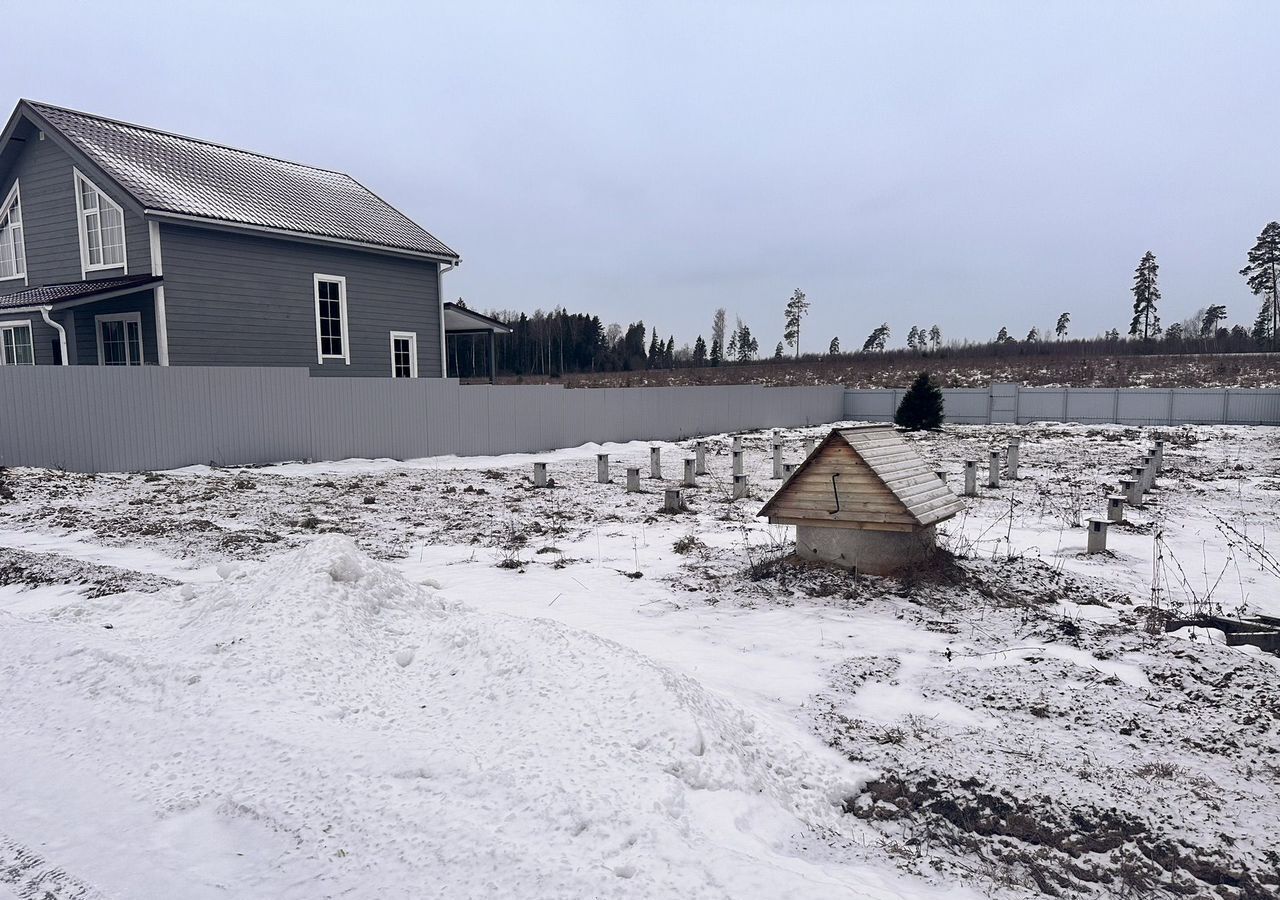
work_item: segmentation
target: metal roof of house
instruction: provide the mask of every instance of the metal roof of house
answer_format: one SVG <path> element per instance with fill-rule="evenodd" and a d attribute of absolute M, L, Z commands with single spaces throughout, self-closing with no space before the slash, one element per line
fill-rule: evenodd
<path fill-rule="evenodd" d="M 6 295 L 0 295 L 0 309 L 11 309 L 51 305 L 92 298 L 107 294 L 117 294 L 148 286 L 163 280 L 158 276 L 140 275 L 47 285 Z"/>
<path fill-rule="evenodd" d="M 458 254 L 358 182 L 344 174 L 38 102 L 21 101 L 126 191 L 143 210 L 255 229 L 267 229 L 455 260 Z"/>
<path fill-rule="evenodd" d="M 479 332 L 488 331 L 497 334 L 511 334 L 513 329 L 500 321 L 451 302 L 445 302 L 444 307 L 444 322 L 446 332 Z"/>
<path fill-rule="evenodd" d="M 925 527 L 949 518 L 964 510 L 964 504 L 928 466 L 912 445 L 890 425 L 869 425 L 833 430 L 757 514 L 774 519 L 851 527 Z"/>

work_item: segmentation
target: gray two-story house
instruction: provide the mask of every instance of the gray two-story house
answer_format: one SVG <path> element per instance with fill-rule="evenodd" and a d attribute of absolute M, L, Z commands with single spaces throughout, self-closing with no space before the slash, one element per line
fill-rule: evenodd
<path fill-rule="evenodd" d="M 348 175 L 23 99 L 19 102 L 0 140 L 0 365 L 297 366 L 320 374 L 435 378 L 443 374 L 445 314 L 440 277 L 460 259 L 455 252 Z"/>

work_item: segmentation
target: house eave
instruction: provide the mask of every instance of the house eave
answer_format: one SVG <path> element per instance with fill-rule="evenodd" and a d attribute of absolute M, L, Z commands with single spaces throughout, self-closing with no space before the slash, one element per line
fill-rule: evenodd
<path fill-rule="evenodd" d="M 441 264 L 458 265 L 461 261 L 459 256 L 447 256 L 371 243 L 232 221 L 147 208 L 143 210 L 144 218 L 158 222 L 207 228 L 217 230 L 264 235 L 287 240 L 331 246 L 338 246 L 397 257 L 417 259 Z"/>

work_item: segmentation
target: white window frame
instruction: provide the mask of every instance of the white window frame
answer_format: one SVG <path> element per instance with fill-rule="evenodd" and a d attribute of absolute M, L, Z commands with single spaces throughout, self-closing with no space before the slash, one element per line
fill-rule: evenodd
<path fill-rule="evenodd" d="M 111 314 L 101 314 L 95 316 L 95 338 L 97 349 L 99 366 L 106 366 L 101 326 L 103 322 L 117 321 L 126 323 L 133 322 L 138 325 L 138 349 L 139 353 L 138 366 L 145 366 L 145 343 L 142 320 L 140 311 Z M 126 326 L 126 356 L 129 351 Z M 125 367 L 130 367 L 132 363 L 127 363 Z"/>
<path fill-rule="evenodd" d="M 0 206 L 0 217 L 6 217 L 12 204 L 16 204 L 19 213 L 21 233 L 19 241 L 14 243 L 13 248 L 17 270 L 15 274 L 10 276 L 0 275 L 0 281 L 16 280 L 22 278 L 24 285 L 28 284 L 26 267 L 25 250 L 26 225 L 22 215 L 22 209 L 20 193 L 20 182 L 15 180 L 13 187 L 4 201 Z"/>
<path fill-rule="evenodd" d="M 77 227 L 82 265 L 82 277 L 87 279 L 89 272 L 122 269 L 124 274 L 128 275 L 128 258 L 127 233 L 123 208 L 112 199 L 77 168 L 73 167 L 75 196 L 77 213 Z M 104 263 L 90 264 L 86 216 L 81 189 L 82 182 L 90 187 L 98 195 L 99 211 L 104 203 L 119 213 L 121 221 L 121 242 L 122 262 L 107 264 L 104 253 Z M 101 216 L 99 216 L 99 226 L 101 232 Z M 105 251 L 105 246 L 100 244 Z"/>
<path fill-rule="evenodd" d="M 350 365 L 350 334 L 348 325 L 346 276 L 330 275 L 315 272 L 313 279 L 313 305 L 315 314 L 318 363 L 322 364 L 327 360 L 342 359 L 346 365 Z M 342 350 L 341 355 L 325 355 L 323 349 L 321 326 L 319 285 L 322 281 L 338 283 L 339 287 L 339 298 Z"/>
<path fill-rule="evenodd" d="M 0 366 L 10 365 L 4 359 L 2 340 L 2 332 L 7 329 L 26 327 L 31 335 L 32 341 L 32 366 L 36 363 L 35 338 L 34 330 L 31 319 L 16 319 L 10 320 L 0 321 Z"/>
<path fill-rule="evenodd" d="M 409 378 L 418 379 L 418 358 L 417 333 L 404 331 L 390 331 L 391 377 L 396 379 L 395 344 L 397 340 L 405 340 L 409 341 L 410 365 L 410 373 Z"/>

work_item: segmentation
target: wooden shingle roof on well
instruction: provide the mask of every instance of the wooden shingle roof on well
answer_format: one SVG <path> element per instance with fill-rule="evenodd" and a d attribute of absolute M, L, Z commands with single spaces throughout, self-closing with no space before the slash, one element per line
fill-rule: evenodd
<path fill-rule="evenodd" d="M 934 473 L 916 451 L 891 425 L 872 425 L 833 430 L 758 513 L 775 523 L 901 531 L 914 531 L 950 518 L 964 509 L 963 503 Z"/>

